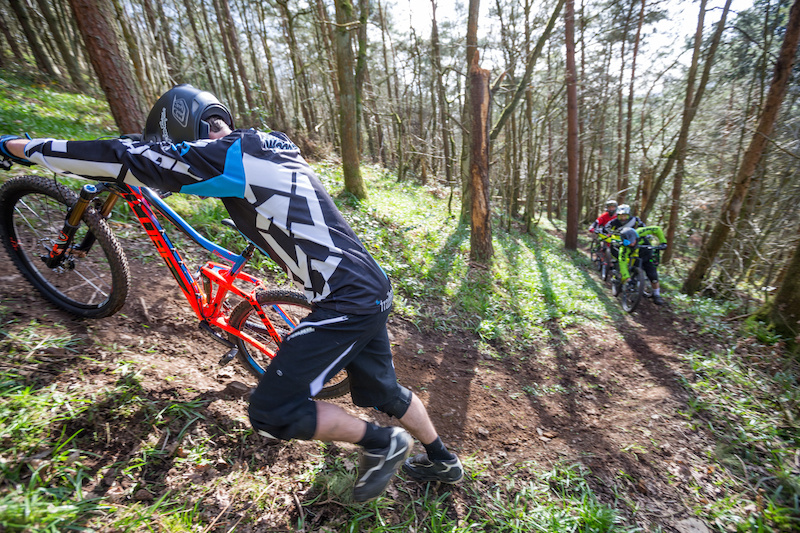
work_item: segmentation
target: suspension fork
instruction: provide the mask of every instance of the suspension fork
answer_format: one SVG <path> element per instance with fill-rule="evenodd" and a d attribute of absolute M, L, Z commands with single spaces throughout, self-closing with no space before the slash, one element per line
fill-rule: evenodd
<path fill-rule="evenodd" d="M 80 192 L 79 198 L 75 205 L 69 210 L 63 227 L 53 247 L 47 255 L 41 256 L 48 268 L 55 268 L 59 266 L 63 260 L 65 254 L 69 249 L 82 218 L 91 201 L 101 192 L 99 188 L 91 183 L 83 186 Z M 90 232 L 81 244 L 80 250 L 85 250 L 89 248 L 94 241 L 94 236 Z M 113 202 L 108 210 L 113 207 Z"/>
<path fill-rule="evenodd" d="M 108 219 L 114 206 L 119 198 L 120 197 L 112 192 L 106 199 L 100 209 L 100 214 L 104 219 Z M 96 240 L 95 234 L 90 231 L 86 233 L 86 234 L 80 244 L 74 247 L 72 251 L 77 251 L 83 253 L 87 253 L 92 247 Z M 100 185 L 96 194 L 100 194 L 105 187 L 104 185 Z"/>

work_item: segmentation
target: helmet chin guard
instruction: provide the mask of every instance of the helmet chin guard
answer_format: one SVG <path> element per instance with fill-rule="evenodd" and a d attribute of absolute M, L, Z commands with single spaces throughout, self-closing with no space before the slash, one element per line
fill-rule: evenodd
<path fill-rule="evenodd" d="M 209 138 L 209 125 L 206 119 L 215 115 L 219 116 L 234 130 L 234 125 L 231 113 L 214 95 L 206 91 L 202 91 L 188 84 L 183 84 L 174 87 L 162 95 L 148 115 L 142 139 L 146 142 L 164 142 L 177 143 Z"/>

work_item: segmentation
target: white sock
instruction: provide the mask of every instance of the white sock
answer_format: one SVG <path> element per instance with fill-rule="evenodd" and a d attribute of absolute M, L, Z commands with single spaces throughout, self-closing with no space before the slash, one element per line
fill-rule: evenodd
<path fill-rule="evenodd" d="M 658 289 L 653 289 L 653 295 L 655 296 L 659 296 L 660 294 L 660 288 Z"/>

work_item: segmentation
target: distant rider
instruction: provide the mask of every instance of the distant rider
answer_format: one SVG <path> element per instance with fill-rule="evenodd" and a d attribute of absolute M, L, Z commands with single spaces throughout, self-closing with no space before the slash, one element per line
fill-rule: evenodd
<path fill-rule="evenodd" d="M 594 233 L 602 231 L 609 222 L 616 218 L 617 214 L 616 214 L 618 205 L 615 200 L 608 200 L 606 203 L 606 211 L 599 216 L 592 224 L 589 228 L 588 232 Z"/>
<path fill-rule="evenodd" d="M 630 214 L 630 205 L 623 204 L 618 207 L 616 218 L 607 224 L 607 229 L 619 233 L 622 245 L 619 252 L 619 269 L 623 285 L 630 278 L 627 264 L 630 257 L 637 249 L 637 244 L 651 244 L 649 236 L 654 236 L 660 244 L 666 245 L 666 239 L 661 228 L 657 226 L 646 226 L 640 218 Z M 653 290 L 652 300 L 657 306 L 665 303 L 660 294 L 656 259 L 651 249 L 643 248 L 638 250 L 642 263 L 642 267 L 651 283 Z"/>

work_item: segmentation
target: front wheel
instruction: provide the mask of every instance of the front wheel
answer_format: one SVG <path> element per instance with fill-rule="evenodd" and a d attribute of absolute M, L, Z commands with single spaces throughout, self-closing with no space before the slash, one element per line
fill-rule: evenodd
<path fill-rule="evenodd" d="M 621 302 L 623 310 L 629 313 L 633 312 L 639 304 L 643 296 L 645 281 L 643 272 L 640 267 L 636 266 L 630 269 L 630 277 L 621 288 Z"/>
<path fill-rule="evenodd" d="M 230 326 L 249 335 L 264 345 L 271 353 L 263 353 L 242 339 L 230 334 L 229 339 L 237 344 L 239 359 L 256 378 L 260 378 L 278 350 L 280 343 L 276 343 L 251 304 L 247 301 L 242 301 L 232 311 L 229 321 Z M 296 292 L 281 290 L 260 291 L 256 296 L 258 303 L 282 339 L 289 335 L 296 325 L 310 313 L 311 306 L 303 295 Z M 342 370 L 329 380 L 315 398 L 320 399 L 328 399 L 341 396 L 349 392 L 349 380 L 346 371 Z"/>
<path fill-rule="evenodd" d="M 124 305 L 130 285 L 130 276 L 127 261 L 121 246 L 100 214 L 90 208 L 84 213 L 70 249 L 60 264 L 53 268 L 48 267 L 41 257 L 48 255 L 63 228 L 67 212 L 77 202 L 77 196 L 69 189 L 52 180 L 36 176 L 21 176 L 7 181 L 0 189 L 0 238 L 11 259 L 24 277 L 48 299 L 58 307 L 74 315 L 85 318 L 102 318 L 116 313 Z"/>

